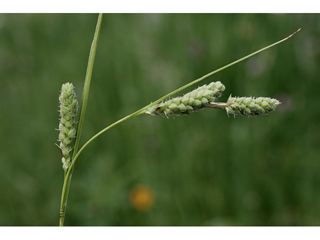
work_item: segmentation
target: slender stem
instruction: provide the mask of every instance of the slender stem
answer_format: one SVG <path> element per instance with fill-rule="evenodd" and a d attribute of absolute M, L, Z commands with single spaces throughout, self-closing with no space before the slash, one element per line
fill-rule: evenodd
<path fill-rule="evenodd" d="M 206 78 L 227 68 L 240 62 L 257 54 L 280 43 L 283 42 L 291 37 L 296 33 L 302 29 L 300 27 L 299 29 L 287 37 L 281 40 L 263 48 L 252 53 L 229 64 L 226 65 L 207 74 L 185 85 L 166 95 L 158 100 L 154 102 L 154 104 L 159 102 L 180 91 L 196 83 L 201 81 Z"/>
<path fill-rule="evenodd" d="M 147 106 L 143 108 L 117 121 L 105 128 L 96 134 L 85 143 L 78 152 L 75 156 L 71 163 L 70 167 L 73 167 L 75 163 L 75 162 L 80 154 L 86 146 L 90 143 L 96 138 L 106 131 L 118 124 L 134 116 L 136 116 L 144 113 L 144 111 Z M 67 176 L 71 173 L 67 172 Z"/>
<path fill-rule="evenodd" d="M 117 121 L 105 128 L 99 132 L 86 142 L 81 148 L 75 156 L 72 161 L 71 166 L 70 164 L 70 169 L 73 169 L 75 162 L 77 159 L 79 155 L 87 145 L 100 135 L 109 129 L 122 122 L 134 116 L 135 116 L 145 113 L 142 111 L 146 108 L 145 107 L 141 109 Z M 72 174 L 72 171 L 68 171 L 66 174 L 64 183 L 63 188 L 63 197 L 65 205 L 60 205 L 65 208 L 63 209 L 61 209 L 60 212 L 60 226 L 64 225 L 63 224 L 63 219 L 65 212 L 66 203 L 67 199 L 67 194 L 69 190 L 70 186 L 70 182 Z"/>
<path fill-rule="evenodd" d="M 87 69 L 84 86 L 83 90 L 81 106 L 80 105 L 79 122 L 77 128 L 77 133 L 73 151 L 72 162 L 76 155 L 79 144 L 85 112 L 86 107 L 89 93 L 91 78 L 93 69 L 94 61 L 97 45 L 100 30 L 102 19 L 103 14 L 99 14 L 94 36 L 90 51 Z M 74 164 L 71 164 L 64 176 L 64 183 L 62 191 L 61 200 L 60 211 L 59 222 L 59 226 L 63 226 L 64 222 L 66 208 L 69 189 L 70 187 L 71 180 L 73 169 Z"/>
<path fill-rule="evenodd" d="M 77 130 L 75 145 L 74 144 L 73 158 L 77 152 L 81 135 L 84 118 L 90 87 L 91 79 L 93 68 L 95 55 L 97 46 L 98 38 L 100 30 L 102 19 L 103 14 L 99 14 L 94 37 L 91 47 L 89 57 L 87 70 L 85 80 L 82 97 L 81 107 L 78 127 Z"/>
<path fill-rule="evenodd" d="M 230 106 L 230 103 L 225 103 L 215 102 L 211 102 L 210 104 L 205 107 L 210 108 L 214 108 L 221 109 L 225 109 L 225 108 Z"/>

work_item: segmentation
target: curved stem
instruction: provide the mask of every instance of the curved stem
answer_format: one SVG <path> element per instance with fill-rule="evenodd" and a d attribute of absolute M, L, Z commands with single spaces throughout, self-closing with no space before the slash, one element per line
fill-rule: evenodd
<path fill-rule="evenodd" d="M 96 134 L 85 143 L 78 152 L 75 156 L 71 163 L 70 168 L 74 168 L 73 167 L 75 163 L 75 162 L 80 154 L 89 143 L 90 143 L 96 138 L 106 131 L 118 124 L 134 116 L 137 116 L 144 113 L 145 108 L 149 106 L 149 105 L 145 107 L 123 118 L 115 122 L 102 130 Z M 68 171 L 66 176 L 68 176 L 70 172 L 71 171 Z"/>
<path fill-rule="evenodd" d="M 143 112 L 146 107 L 143 108 L 117 121 L 102 130 L 95 135 L 85 143 L 77 153 L 73 159 L 68 171 L 67 172 L 65 176 L 65 180 L 63 186 L 61 201 L 60 218 L 59 226 L 63 226 L 63 222 L 64 218 L 68 192 L 70 187 L 70 183 L 74 166 L 75 162 L 77 159 L 79 155 L 87 145 L 100 135 L 109 129 L 122 122 L 134 116 L 135 116 L 145 113 Z"/>
<path fill-rule="evenodd" d="M 282 42 L 283 42 L 291 37 L 299 31 L 302 29 L 300 27 L 299 29 L 287 37 L 270 45 L 256 51 L 231 63 L 226 65 L 207 74 L 185 85 L 166 95 L 155 102 L 153 103 L 157 103 L 180 91 L 196 83 L 201 81 L 206 78 L 227 68 L 255 55 L 261 52 L 278 44 Z"/>

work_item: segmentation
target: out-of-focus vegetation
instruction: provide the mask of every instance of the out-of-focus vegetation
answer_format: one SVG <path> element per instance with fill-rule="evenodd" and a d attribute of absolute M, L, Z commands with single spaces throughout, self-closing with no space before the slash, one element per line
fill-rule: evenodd
<path fill-rule="evenodd" d="M 267 96 L 279 99 L 283 104 L 270 116 L 252 117 L 228 117 L 223 110 L 207 109 L 188 116 L 166 118 L 143 115 L 130 119 L 103 134 L 84 150 L 77 161 L 71 185 L 65 221 L 66 225 L 311 225 L 320 225 L 320 78 L 320 14 L 105 14 L 103 18 L 86 115 L 80 146 L 101 129 L 179 87 L 209 72 L 285 37 L 301 27 L 301 31 L 291 39 L 248 60 L 210 77 L 194 87 L 220 80 L 227 88 L 220 100 L 224 101 L 230 96 Z M 0 225 L 58 225 L 59 208 L 63 176 L 60 151 L 54 144 L 58 137 L 58 96 L 62 83 L 73 82 L 80 99 L 82 91 L 89 51 L 97 19 L 97 14 L 0 14 Z"/>

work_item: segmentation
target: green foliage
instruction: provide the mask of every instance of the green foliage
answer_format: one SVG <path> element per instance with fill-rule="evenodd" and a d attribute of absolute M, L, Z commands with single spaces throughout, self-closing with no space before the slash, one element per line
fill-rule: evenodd
<path fill-rule="evenodd" d="M 106 126 L 144 106 L 167 93 L 207 73 L 288 35 L 301 26 L 301 31 L 297 36 L 273 48 L 207 79 L 204 83 L 221 81 L 232 94 L 238 96 L 268 96 L 281 100 L 281 104 L 271 116 L 226 118 L 224 110 L 205 109 L 197 114 L 166 119 L 141 115 L 124 122 L 99 137 L 82 152 L 77 162 L 73 176 L 65 221 L 66 225 L 320 225 L 319 150 L 320 113 L 315 107 L 319 101 L 319 51 L 318 47 L 320 14 L 105 14 L 102 23 L 87 109 L 80 145 Z M 90 47 L 97 18 L 97 14 L 0 14 L 0 68 L 1 76 L 0 101 L 0 178 L 1 184 L 0 207 L 0 225 L 57 225 L 63 175 L 61 168 L 61 153 L 54 143 L 57 139 L 58 97 L 61 85 L 66 82 L 74 83 L 77 95 L 81 96 Z M 154 194 L 154 205 L 146 212 L 137 211 L 130 204 L 130 191 L 140 183 L 149 186 Z M 218 100 L 227 101 L 229 93 Z"/>

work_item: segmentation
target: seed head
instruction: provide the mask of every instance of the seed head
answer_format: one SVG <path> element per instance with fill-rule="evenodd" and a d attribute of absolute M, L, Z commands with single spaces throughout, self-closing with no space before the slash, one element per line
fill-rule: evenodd
<path fill-rule="evenodd" d="M 158 104 L 154 105 L 145 111 L 146 114 L 155 115 L 166 115 L 164 116 L 177 115 L 190 114 L 190 113 L 198 111 L 206 107 L 209 103 L 214 101 L 221 96 L 223 91 L 225 90 L 225 86 L 219 81 L 217 82 L 212 82 L 208 85 L 204 85 L 186 94 L 181 97 L 177 97 Z"/>
<path fill-rule="evenodd" d="M 59 147 L 61 151 L 63 157 L 62 158 L 63 168 L 66 172 L 71 163 L 70 153 L 72 150 L 71 143 L 73 138 L 75 138 L 76 132 L 74 125 L 76 120 L 76 115 L 78 104 L 73 84 L 71 83 L 66 83 L 62 85 L 61 92 L 59 97 L 60 107 L 59 113 L 60 111 L 59 130 L 59 138 L 58 140 L 60 143 Z"/>
<path fill-rule="evenodd" d="M 281 103 L 276 99 L 274 99 L 266 97 L 260 97 L 256 98 L 252 97 L 232 97 L 230 96 L 227 102 L 227 107 L 225 108 L 227 112 L 227 114 L 240 115 L 252 116 L 268 114 L 276 109 L 276 107 Z"/>

